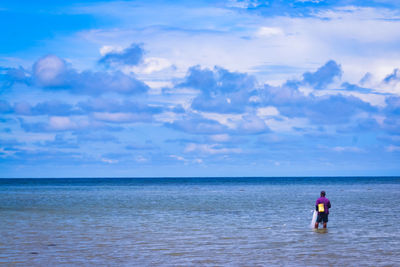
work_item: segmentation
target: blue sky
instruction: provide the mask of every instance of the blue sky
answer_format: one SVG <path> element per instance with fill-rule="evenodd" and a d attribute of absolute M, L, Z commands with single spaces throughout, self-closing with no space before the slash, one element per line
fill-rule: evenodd
<path fill-rule="evenodd" d="M 396 1 L 330 1 L 318 0 L 260 1 L 245 0 L 207 1 L 72 1 L 1 1 L 0 6 L 0 121 L 0 177 L 155 177 L 186 176 L 279 176 L 400 175 L 400 4 Z"/>

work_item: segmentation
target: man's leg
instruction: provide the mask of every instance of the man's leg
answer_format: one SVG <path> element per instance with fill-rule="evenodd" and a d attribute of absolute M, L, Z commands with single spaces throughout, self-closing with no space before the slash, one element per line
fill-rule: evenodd
<path fill-rule="evenodd" d="M 326 213 L 323 221 L 323 228 L 327 228 L 328 217 L 328 213 L 327 215 Z"/>
<path fill-rule="evenodd" d="M 316 223 L 315 221 L 315 225 L 314 228 L 317 229 L 318 229 L 319 223 L 323 221 L 322 220 L 321 214 L 318 213 Z"/>

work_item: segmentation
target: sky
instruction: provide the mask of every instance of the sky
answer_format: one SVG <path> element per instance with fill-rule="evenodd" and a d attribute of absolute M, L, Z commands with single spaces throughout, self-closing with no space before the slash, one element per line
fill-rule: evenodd
<path fill-rule="evenodd" d="M 385 0 L 278 0 L 114 1 L 80 0 L 58 1 L 18 1 L 5 0 L 0 3 L 0 178 L 39 177 L 139 177 L 300 176 L 387 176 L 400 175 L 400 2 Z"/>

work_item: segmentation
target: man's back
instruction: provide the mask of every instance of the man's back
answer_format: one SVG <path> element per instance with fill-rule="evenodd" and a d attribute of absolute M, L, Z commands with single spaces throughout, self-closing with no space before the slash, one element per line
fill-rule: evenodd
<path fill-rule="evenodd" d="M 323 209 L 326 214 L 329 214 L 329 209 L 331 206 L 329 199 L 324 196 L 322 196 L 318 198 L 316 202 L 317 210 L 318 211 L 320 212 L 320 209 L 318 209 L 318 205 L 321 204 L 323 204 Z"/>

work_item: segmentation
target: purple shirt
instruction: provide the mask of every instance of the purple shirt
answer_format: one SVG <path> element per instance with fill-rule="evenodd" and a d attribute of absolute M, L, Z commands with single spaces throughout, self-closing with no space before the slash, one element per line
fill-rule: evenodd
<path fill-rule="evenodd" d="M 316 205 L 318 208 L 318 204 L 323 203 L 324 205 L 324 209 L 326 214 L 329 214 L 329 209 L 331 206 L 329 199 L 328 199 L 325 197 L 321 197 L 316 200 Z"/>

